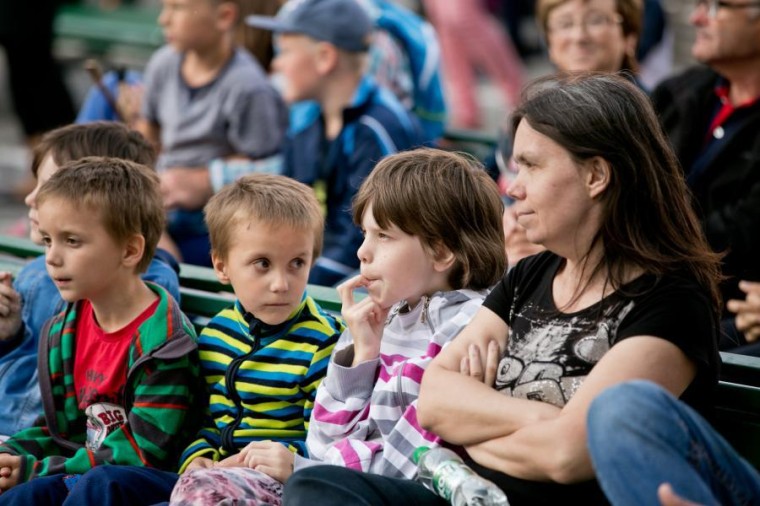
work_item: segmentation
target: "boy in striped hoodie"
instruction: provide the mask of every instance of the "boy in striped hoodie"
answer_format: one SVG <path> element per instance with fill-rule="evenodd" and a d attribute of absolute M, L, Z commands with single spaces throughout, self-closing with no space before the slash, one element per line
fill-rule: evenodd
<path fill-rule="evenodd" d="M 46 247 L 47 270 L 68 306 L 46 324 L 40 336 L 39 377 L 46 424 L 20 431 L 0 446 L 0 504 L 60 504 L 97 470 L 117 464 L 173 469 L 180 451 L 198 425 L 193 424 L 198 380 L 198 363 L 194 329 L 171 296 L 160 286 L 144 282 L 140 276 L 150 263 L 164 225 L 164 213 L 157 174 L 146 166 L 115 158 L 89 157 L 65 165 L 40 188 L 36 199 L 40 234 Z"/>

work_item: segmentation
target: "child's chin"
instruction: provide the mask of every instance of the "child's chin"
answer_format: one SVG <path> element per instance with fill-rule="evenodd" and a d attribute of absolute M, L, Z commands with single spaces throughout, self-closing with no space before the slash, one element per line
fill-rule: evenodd
<path fill-rule="evenodd" d="M 385 310 L 390 308 L 396 303 L 394 302 L 389 302 L 381 298 L 373 296 L 370 294 L 369 296 L 376 305 Z"/>

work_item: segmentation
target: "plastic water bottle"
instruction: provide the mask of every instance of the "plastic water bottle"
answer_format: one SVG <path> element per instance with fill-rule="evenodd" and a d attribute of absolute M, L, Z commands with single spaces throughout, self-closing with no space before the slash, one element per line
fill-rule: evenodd
<path fill-rule="evenodd" d="M 438 447 L 431 449 L 427 447 L 418 447 L 413 455 L 413 460 L 418 466 L 417 481 L 449 502 L 454 506 L 510 506 L 506 496 L 500 488 L 492 482 L 480 476 L 467 466 L 457 454 L 446 448 Z"/>

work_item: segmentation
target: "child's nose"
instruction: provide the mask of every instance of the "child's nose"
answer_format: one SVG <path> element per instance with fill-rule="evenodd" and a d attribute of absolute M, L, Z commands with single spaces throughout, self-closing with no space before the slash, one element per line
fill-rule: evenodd
<path fill-rule="evenodd" d="M 284 292 L 288 290 L 288 279 L 285 273 L 274 272 L 272 278 L 270 287 L 273 292 Z"/>
<path fill-rule="evenodd" d="M 61 259 L 56 246 L 51 244 L 47 246 L 45 253 L 45 259 L 47 264 L 53 266 L 61 266 Z"/>
<path fill-rule="evenodd" d="M 34 189 L 24 198 L 24 202 L 26 206 L 27 206 L 31 208 L 37 207 L 35 206 L 37 191 L 38 187 L 35 185 Z"/>
<path fill-rule="evenodd" d="M 357 251 L 357 256 L 361 263 L 368 263 L 370 260 L 370 249 L 367 244 L 367 240 L 365 239 L 360 246 Z"/>

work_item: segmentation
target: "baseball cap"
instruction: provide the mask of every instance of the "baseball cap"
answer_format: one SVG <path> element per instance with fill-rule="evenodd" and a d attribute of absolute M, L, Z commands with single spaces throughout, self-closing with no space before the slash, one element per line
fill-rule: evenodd
<path fill-rule="evenodd" d="M 373 28 L 373 24 L 369 16 L 361 6 L 354 0 L 289 0 L 281 9 L 276 17 L 252 15 L 245 18 L 245 23 L 252 27 L 268 30 L 278 33 L 291 33 L 307 35 L 317 40 L 328 42 L 343 50 L 355 52 L 368 50 L 369 36 Z"/>

